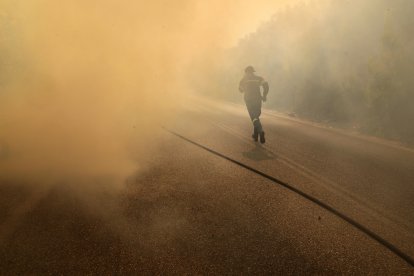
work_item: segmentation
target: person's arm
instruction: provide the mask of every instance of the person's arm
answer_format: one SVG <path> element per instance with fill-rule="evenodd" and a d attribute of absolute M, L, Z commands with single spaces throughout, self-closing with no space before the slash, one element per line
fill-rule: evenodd
<path fill-rule="evenodd" d="M 269 91 L 269 86 L 267 82 L 263 79 L 262 82 L 262 84 L 261 84 L 263 88 L 263 94 L 262 99 L 264 103 L 267 99 L 267 95 Z"/>

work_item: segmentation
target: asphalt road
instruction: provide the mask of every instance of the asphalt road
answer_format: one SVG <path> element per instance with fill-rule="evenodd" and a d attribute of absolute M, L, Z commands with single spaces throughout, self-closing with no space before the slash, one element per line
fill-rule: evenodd
<path fill-rule="evenodd" d="M 34 186 L 3 181 L 0 186 L 0 275 L 11 275 L 27 273 L 46 274 L 268 274 L 339 274 L 414 275 L 414 268 L 385 247 L 342 219 L 295 193 L 275 183 L 173 135 L 161 130 L 159 147 L 147 161 L 146 169 L 128 177 L 124 188 L 115 190 L 103 181 L 97 186 L 85 187 L 74 185 Z M 166 127 L 194 141 L 288 183 L 330 205 L 370 229 L 408 254 L 414 257 L 414 151 L 377 139 L 352 135 L 267 112 L 262 117 L 267 136 L 267 144 L 261 146 L 251 141 L 250 123 L 246 112 L 242 106 L 198 100 L 190 104 Z"/>

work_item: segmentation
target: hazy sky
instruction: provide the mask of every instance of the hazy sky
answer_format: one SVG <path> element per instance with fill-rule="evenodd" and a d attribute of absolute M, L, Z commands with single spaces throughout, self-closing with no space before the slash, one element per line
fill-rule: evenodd
<path fill-rule="evenodd" d="M 280 9 L 300 3 L 306 2 L 306 0 L 260 0 L 256 1 L 242 0 L 228 0 L 224 1 L 197 1 L 197 15 L 195 25 L 198 28 L 206 30 L 210 29 L 210 31 L 225 34 L 220 41 L 224 47 L 233 46 L 241 38 L 247 34 L 255 31 L 261 23 L 267 21 Z"/>

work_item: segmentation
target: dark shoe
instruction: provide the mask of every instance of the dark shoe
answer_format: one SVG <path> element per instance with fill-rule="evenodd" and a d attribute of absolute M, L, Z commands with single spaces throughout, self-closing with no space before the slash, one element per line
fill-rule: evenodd
<path fill-rule="evenodd" d="M 260 143 L 264 144 L 265 142 L 265 135 L 264 131 L 261 131 L 260 134 Z"/>
<path fill-rule="evenodd" d="M 252 135 L 253 140 L 256 142 L 258 141 L 258 136 L 260 135 L 256 132 L 255 131 Z"/>

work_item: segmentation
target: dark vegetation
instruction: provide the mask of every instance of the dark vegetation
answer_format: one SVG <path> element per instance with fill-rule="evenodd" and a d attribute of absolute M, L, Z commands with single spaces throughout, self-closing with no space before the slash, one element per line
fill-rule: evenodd
<path fill-rule="evenodd" d="M 208 84 L 195 81 L 197 88 L 212 96 L 223 97 L 229 100 L 239 100 L 240 96 L 237 91 L 238 82 L 246 65 L 254 65 L 259 75 L 264 76 L 269 82 L 271 89 L 268 99 L 267 107 L 290 113 L 294 112 L 300 117 L 341 127 L 352 128 L 360 132 L 414 144 L 414 17 L 412 13 L 414 9 L 414 2 L 408 0 L 338 1 L 316 1 L 291 7 L 277 13 L 269 21 L 264 23 L 254 32 L 240 40 L 237 46 L 228 50 L 214 63 L 204 67 L 208 76 Z"/>

